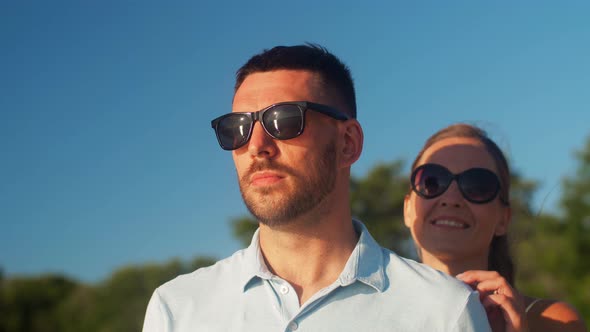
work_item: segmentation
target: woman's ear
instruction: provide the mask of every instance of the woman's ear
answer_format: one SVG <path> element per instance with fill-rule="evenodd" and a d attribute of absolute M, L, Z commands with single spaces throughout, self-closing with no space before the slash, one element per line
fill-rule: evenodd
<path fill-rule="evenodd" d="M 343 131 L 344 137 L 343 144 L 341 147 L 341 157 L 342 167 L 349 167 L 358 160 L 361 154 L 363 146 L 363 140 L 364 140 L 362 128 L 356 119 L 352 119 L 344 122 Z"/>
<path fill-rule="evenodd" d="M 512 219 L 511 216 L 511 208 L 509 207 L 504 207 L 504 210 L 502 214 L 501 219 L 497 225 L 496 226 L 494 234 L 497 236 L 501 236 L 506 234 L 507 232 Z"/>

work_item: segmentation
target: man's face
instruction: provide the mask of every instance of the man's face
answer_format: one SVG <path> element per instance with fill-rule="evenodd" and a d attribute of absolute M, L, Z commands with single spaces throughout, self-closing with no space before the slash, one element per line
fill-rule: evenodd
<path fill-rule="evenodd" d="M 336 161 L 337 157 L 336 137 L 338 132 L 337 121 L 308 109 L 303 134 L 295 138 L 287 140 L 275 140 L 266 133 L 259 122 L 255 123 L 250 141 L 244 146 L 232 152 L 236 167 L 241 193 L 246 205 L 252 214 L 261 222 L 271 227 L 285 225 L 320 205 L 334 189 L 337 175 Z M 244 81 L 234 96 L 233 112 L 255 112 L 275 103 L 289 101 L 309 101 L 336 106 L 324 92 L 318 75 L 307 71 L 293 70 L 278 70 L 276 71 L 250 74 Z"/>

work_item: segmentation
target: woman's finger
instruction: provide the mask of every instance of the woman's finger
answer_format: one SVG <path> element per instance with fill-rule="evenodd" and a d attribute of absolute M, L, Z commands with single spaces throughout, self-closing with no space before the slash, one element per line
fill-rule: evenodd
<path fill-rule="evenodd" d="M 505 323 L 505 329 L 512 332 L 523 331 L 527 330 L 526 314 L 524 310 L 524 303 L 521 295 L 507 282 L 505 278 L 495 271 L 489 271 L 473 270 L 457 275 L 457 278 L 470 285 L 479 292 L 482 303 L 489 317 L 495 316 L 500 312 Z"/>
<path fill-rule="evenodd" d="M 486 311 L 495 307 L 500 308 L 505 322 L 506 331 L 527 331 L 527 326 L 526 315 L 524 311 L 523 305 L 519 298 L 508 297 L 500 294 L 493 294 L 485 297 L 482 303 L 486 309 Z"/>
<path fill-rule="evenodd" d="M 511 296 L 513 295 L 513 290 L 509 283 L 498 273 L 494 271 L 471 270 L 458 275 L 455 277 L 472 286 L 476 290 L 483 294 L 491 293 L 504 294 Z"/>
<path fill-rule="evenodd" d="M 503 278 L 497 278 L 499 279 L 488 280 L 484 280 L 476 284 L 475 289 L 481 293 L 485 294 L 506 295 L 504 296 L 514 297 L 515 292 L 508 282 Z"/>

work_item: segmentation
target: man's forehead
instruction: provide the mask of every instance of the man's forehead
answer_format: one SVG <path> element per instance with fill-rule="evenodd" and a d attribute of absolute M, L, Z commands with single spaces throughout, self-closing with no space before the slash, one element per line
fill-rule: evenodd
<path fill-rule="evenodd" d="M 241 91 L 251 89 L 274 88 L 297 87 L 301 87 L 298 85 L 315 85 L 321 83 L 321 79 L 320 74 L 307 70 L 292 70 L 283 69 L 264 72 L 256 72 L 251 74 L 246 77 L 240 87 L 236 92 L 236 94 Z"/>
<path fill-rule="evenodd" d="M 235 112 L 249 112 L 254 111 L 275 103 L 287 101 L 319 101 L 318 98 L 322 95 L 321 80 L 319 74 L 305 70 L 275 70 L 277 71 L 260 72 L 249 74 L 234 95 L 233 106 Z"/>

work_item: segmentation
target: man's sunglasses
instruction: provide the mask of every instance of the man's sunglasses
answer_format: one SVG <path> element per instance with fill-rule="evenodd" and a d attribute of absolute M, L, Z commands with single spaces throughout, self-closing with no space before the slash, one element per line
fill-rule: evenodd
<path fill-rule="evenodd" d="M 449 187 L 454 179 L 457 183 L 460 191 L 465 199 L 471 203 L 482 204 L 492 201 L 498 194 L 500 190 L 500 182 L 497 175 L 488 169 L 482 168 L 472 168 L 457 174 L 453 174 L 446 168 L 437 164 L 425 164 L 418 167 L 412 172 L 411 179 L 411 185 L 414 192 L 419 196 L 426 199 L 433 199 L 443 194 Z M 508 205 L 507 201 L 500 197 L 501 203 Z"/>
<path fill-rule="evenodd" d="M 350 116 L 329 106 L 305 101 L 293 101 L 273 104 L 257 112 L 236 112 L 225 114 L 211 121 L 211 126 L 215 131 L 219 143 L 222 149 L 227 150 L 235 150 L 245 145 L 251 137 L 254 125 L 257 120 L 260 122 L 266 133 L 275 139 L 282 140 L 292 139 L 302 134 L 305 126 L 305 113 L 309 109 L 342 121 L 350 119 Z"/>

